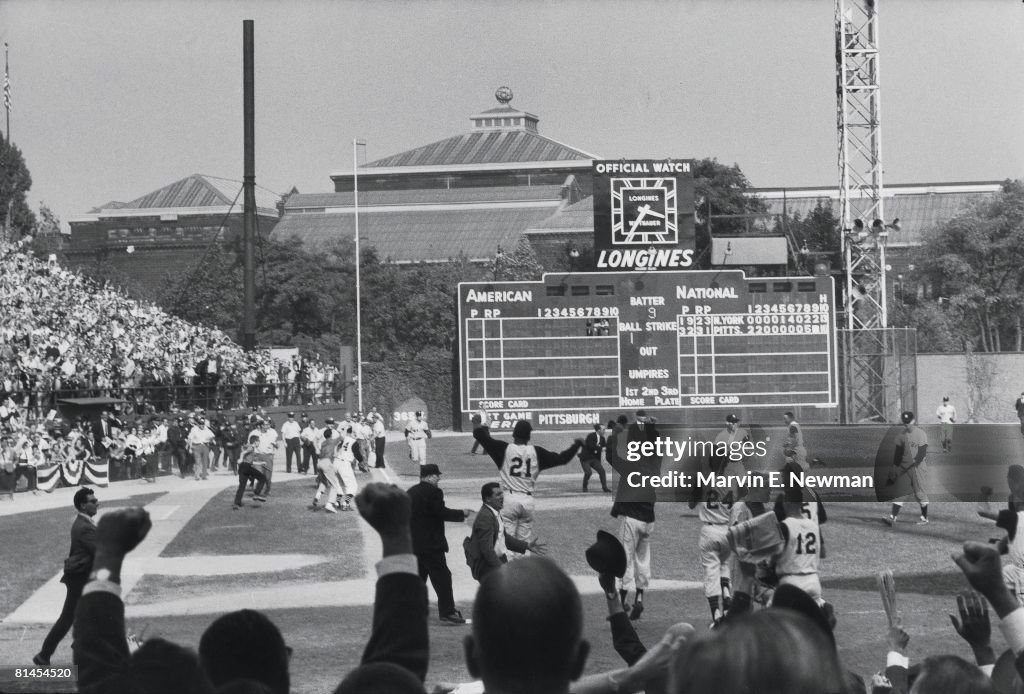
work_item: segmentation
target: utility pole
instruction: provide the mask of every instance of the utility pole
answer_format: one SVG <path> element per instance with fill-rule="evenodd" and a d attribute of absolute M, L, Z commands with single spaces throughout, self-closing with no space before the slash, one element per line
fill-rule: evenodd
<path fill-rule="evenodd" d="M 256 346 L 255 331 L 255 264 L 254 255 L 256 226 L 255 179 L 254 90 L 254 20 L 243 20 L 243 72 L 244 156 L 243 195 L 244 212 L 243 229 L 244 263 L 244 301 L 242 335 L 242 347 L 248 352 L 254 351 Z"/>

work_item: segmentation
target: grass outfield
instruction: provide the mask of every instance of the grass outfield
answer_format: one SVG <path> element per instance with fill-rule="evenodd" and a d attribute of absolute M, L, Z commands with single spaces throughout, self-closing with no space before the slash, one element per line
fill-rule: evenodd
<path fill-rule="evenodd" d="M 363 546 L 356 513 L 337 514 L 338 519 L 328 518 L 325 512 L 312 513 L 306 508 L 313 496 L 313 481 L 309 479 L 273 484 L 273 495 L 265 505 L 255 502 L 247 495 L 242 510 L 231 511 L 235 489 L 226 489 L 210 500 L 160 555 L 166 557 L 262 554 L 268 555 L 265 571 L 230 575 L 200 576 L 145 575 L 127 598 L 127 604 L 143 604 L 182 597 L 192 590 L 207 592 L 211 590 L 238 591 L 284 583 L 293 583 L 299 591 L 303 583 L 334 581 L 361 577 L 364 571 Z M 298 569 L 274 570 L 272 554 L 305 554 L 323 556 L 325 561 Z"/>
<path fill-rule="evenodd" d="M 68 555 L 71 525 L 75 517 L 74 509 L 70 508 L 56 512 L 52 510 L 31 512 L 7 516 L 0 519 L 3 536 L 0 542 L 0 574 L 3 578 L 4 589 L 0 591 L 0 616 L 8 614 L 15 609 L 43 584 L 62 570 L 64 560 Z M 119 500 L 104 503 L 102 499 L 102 489 L 97 489 L 103 511 L 120 508 L 145 505 L 161 497 L 162 493 L 142 494 Z"/>
<path fill-rule="evenodd" d="M 947 615 L 955 612 L 955 594 L 967 585 L 949 557 L 965 539 L 986 540 L 999 534 L 992 524 L 977 518 L 973 503 L 932 503 L 931 524 L 916 527 L 917 504 L 907 504 L 901 523 L 892 529 L 882 522 L 889 505 L 871 502 L 828 502 L 829 522 L 822 528 L 828 552 L 821 569 L 825 598 L 835 605 L 838 618 L 837 638 L 845 665 L 866 677 L 884 667 L 887 626 L 874 576 L 885 567 L 894 570 L 912 661 L 934 653 L 954 653 L 970 659 L 970 651 L 952 629 Z M 231 511 L 231 489 L 215 495 L 164 550 L 163 556 L 178 557 L 256 553 L 324 555 L 328 561 L 293 571 L 203 577 L 146 575 L 128 598 L 128 603 L 144 603 L 285 583 L 300 592 L 305 584 L 359 577 L 367 561 L 355 514 L 309 513 L 310 479 L 277 483 L 270 501 L 262 508 Z M 293 691 L 299 694 L 328 693 L 358 662 L 372 623 L 370 605 L 276 609 L 271 605 L 224 604 L 224 612 L 249 605 L 268 611 L 296 652 L 292 662 Z M 582 555 L 598 528 L 616 530 L 617 522 L 608 515 L 612 495 L 602 494 L 595 478 L 587 495 L 580 491 L 581 474 L 578 462 L 543 474 L 538 483 L 536 531 L 548 545 L 549 555 L 571 575 L 590 575 Z M 25 566 L 10 589 L 0 594 L 0 611 L 9 612 L 53 574 L 68 549 L 62 543 L 40 543 L 33 538 L 66 536 L 68 519 L 59 513 L 42 512 L 7 518 L 4 527 L 18 526 L 0 546 L 0 560 Z M 659 503 L 652 549 L 654 578 L 693 581 L 702 580 L 697 550 L 700 522 L 686 504 Z M 469 435 L 436 436 L 428 445 L 428 460 L 439 464 L 444 474 L 441 483 L 451 506 L 479 508 L 479 485 L 496 478 L 496 468 L 487 455 L 469 455 Z M 702 633 L 710 617 L 701 589 L 652 590 L 646 598 L 647 610 L 636 626 L 643 641 L 653 643 L 675 621 L 689 621 Z M 467 680 L 460 643 L 468 629 L 439 626 L 432 603 L 429 685 Z M 586 634 L 592 645 L 588 673 L 621 666 L 612 648 L 602 596 L 588 593 L 584 599 Z M 129 619 L 129 628 L 195 647 L 203 630 L 216 614 Z M 391 443 L 388 458 L 401 486 L 406 488 L 418 481 L 418 468 L 406 459 L 404 444 Z M 536 433 L 535 443 L 555 451 L 569 446 L 574 433 Z M 467 618 L 472 610 L 472 592 L 459 589 L 455 597 Z M 448 563 L 456 572 L 465 570 L 460 548 L 454 546 Z M 850 460 L 861 454 L 845 439 L 832 445 L 845 447 Z M 46 630 L 31 628 L 19 637 L 37 641 Z M 997 652 L 1005 647 L 997 628 L 992 635 Z"/>

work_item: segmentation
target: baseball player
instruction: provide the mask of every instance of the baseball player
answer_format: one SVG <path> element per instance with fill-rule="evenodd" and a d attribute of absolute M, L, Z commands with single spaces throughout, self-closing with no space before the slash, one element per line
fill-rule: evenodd
<path fill-rule="evenodd" d="M 720 486 L 699 486 L 689 502 L 690 509 L 699 506 L 698 515 L 702 525 L 699 543 L 700 558 L 703 570 L 705 595 L 712 615 L 712 628 L 718 625 L 724 615 L 731 607 L 731 577 L 729 561 L 731 553 L 728 546 L 727 535 L 731 520 L 731 509 L 738 499 L 740 491 L 736 484 Z M 739 476 L 744 475 L 744 467 L 738 463 L 713 457 L 707 464 L 711 471 L 720 475 Z"/>
<path fill-rule="evenodd" d="M 924 431 L 915 426 L 915 414 L 910 411 L 903 411 L 900 417 L 904 427 L 897 440 L 892 471 L 888 477 L 891 484 L 904 474 L 908 476 L 911 484 L 913 496 L 919 504 L 921 513 L 918 525 L 928 524 L 928 499 L 926 491 L 927 479 L 927 470 L 925 463 L 928 446 L 928 438 Z M 895 523 L 904 501 L 893 501 L 891 515 L 885 520 L 890 526 Z"/>
<path fill-rule="evenodd" d="M 784 506 L 786 517 L 780 522 L 785 544 L 775 563 L 775 570 L 779 580 L 779 585 L 792 585 L 802 590 L 812 597 L 820 606 L 824 604 L 819 574 L 820 530 L 817 521 L 804 515 L 804 505 L 799 490 L 788 490 Z"/>
<path fill-rule="evenodd" d="M 337 449 L 342 440 L 330 426 L 330 419 L 329 423 L 320 436 L 320 445 L 319 458 L 317 466 L 319 483 L 312 503 L 308 508 L 315 512 L 319 507 L 320 499 L 324 491 L 328 490 L 328 498 L 324 510 L 331 513 L 337 513 L 337 496 L 343 493 L 342 481 L 336 463 L 336 457 Z M 349 510 L 347 498 L 342 510 Z"/>
<path fill-rule="evenodd" d="M 416 462 L 421 466 L 426 464 L 426 440 L 432 438 L 432 434 L 426 421 L 424 420 L 422 411 L 415 411 L 415 420 L 410 420 L 406 426 L 405 431 L 405 435 L 409 448 L 409 456 L 412 461 Z"/>
<path fill-rule="evenodd" d="M 750 436 L 747 431 L 739 426 L 739 417 L 733 413 L 726 416 L 726 428 L 719 433 L 714 440 L 716 451 L 724 444 L 731 453 L 734 450 L 738 450 L 742 444 L 750 441 Z"/>
<path fill-rule="evenodd" d="M 1007 470 L 1007 481 L 1010 491 L 1007 508 L 996 513 L 987 510 L 989 503 L 985 503 L 986 510 L 979 510 L 978 514 L 982 517 L 996 521 L 997 526 L 1007 531 L 1007 537 L 998 542 L 999 552 L 1008 554 L 1008 561 L 1003 568 L 1003 578 L 1020 603 L 1024 598 L 1024 532 L 1017 532 L 1022 529 L 1020 517 L 1024 510 L 1024 505 L 1019 504 L 1016 500 L 1024 497 L 1024 467 L 1012 464 Z"/>
<path fill-rule="evenodd" d="M 807 451 L 804 444 L 801 425 L 796 421 L 792 411 L 788 411 L 782 414 L 787 427 L 787 437 L 783 449 L 787 461 L 791 461 L 800 467 L 801 470 L 806 472 L 809 468 L 807 460 Z"/>
<path fill-rule="evenodd" d="M 567 449 L 559 453 L 549 451 L 541 447 L 530 444 L 532 426 L 529 421 L 521 420 L 516 422 L 512 432 L 513 443 L 492 438 L 488 429 L 482 426 L 475 427 L 473 434 L 498 467 L 500 480 L 505 496 L 501 517 L 508 534 L 529 544 L 533 541 L 534 499 L 536 480 L 541 471 L 566 464 L 574 458 L 583 445 L 582 439 L 578 439 Z"/>
<path fill-rule="evenodd" d="M 732 546 L 727 531 L 724 544 L 729 548 L 729 571 L 732 593 L 731 604 L 726 613 L 725 618 L 749 612 L 753 609 L 754 600 L 759 599 L 762 592 L 760 584 L 757 580 L 758 566 L 756 562 L 744 561 L 736 551 L 732 551 Z M 733 504 L 729 514 L 729 527 L 733 528 L 767 512 L 766 505 L 769 491 L 765 488 L 756 488 Z"/>
<path fill-rule="evenodd" d="M 949 396 L 943 396 L 942 405 L 936 410 L 936 415 L 940 424 L 940 441 L 945 452 L 950 452 L 952 448 L 953 436 L 953 424 L 955 423 L 957 414 L 955 407 L 951 404 Z"/>

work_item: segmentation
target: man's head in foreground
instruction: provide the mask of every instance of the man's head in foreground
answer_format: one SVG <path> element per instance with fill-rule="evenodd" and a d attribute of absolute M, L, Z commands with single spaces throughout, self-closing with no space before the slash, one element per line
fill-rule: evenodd
<path fill-rule="evenodd" d="M 473 633 L 465 638 L 464 645 L 467 667 L 471 675 L 483 679 L 486 691 L 507 693 L 548 692 L 555 693 L 568 691 L 568 684 L 582 674 L 590 646 L 582 637 L 582 607 L 579 594 L 571 579 L 553 562 L 547 558 L 530 557 L 510 564 L 488 575 L 479 588 L 473 608 Z"/>

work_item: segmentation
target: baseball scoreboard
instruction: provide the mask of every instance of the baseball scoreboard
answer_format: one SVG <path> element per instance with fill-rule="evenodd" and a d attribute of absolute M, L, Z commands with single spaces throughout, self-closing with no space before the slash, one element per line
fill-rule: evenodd
<path fill-rule="evenodd" d="M 535 282 L 460 283 L 458 296 L 460 396 L 464 424 L 475 411 L 487 410 L 494 428 L 508 428 L 516 419 L 527 419 L 540 428 L 580 428 L 642 407 L 662 421 L 680 423 L 693 419 L 694 410 L 808 406 L 835 407 L 838 401 L 833 281 L 828 277 L 788 277 L 746 278 L 740 270 L 716 271 L 555 273 Z"/>

